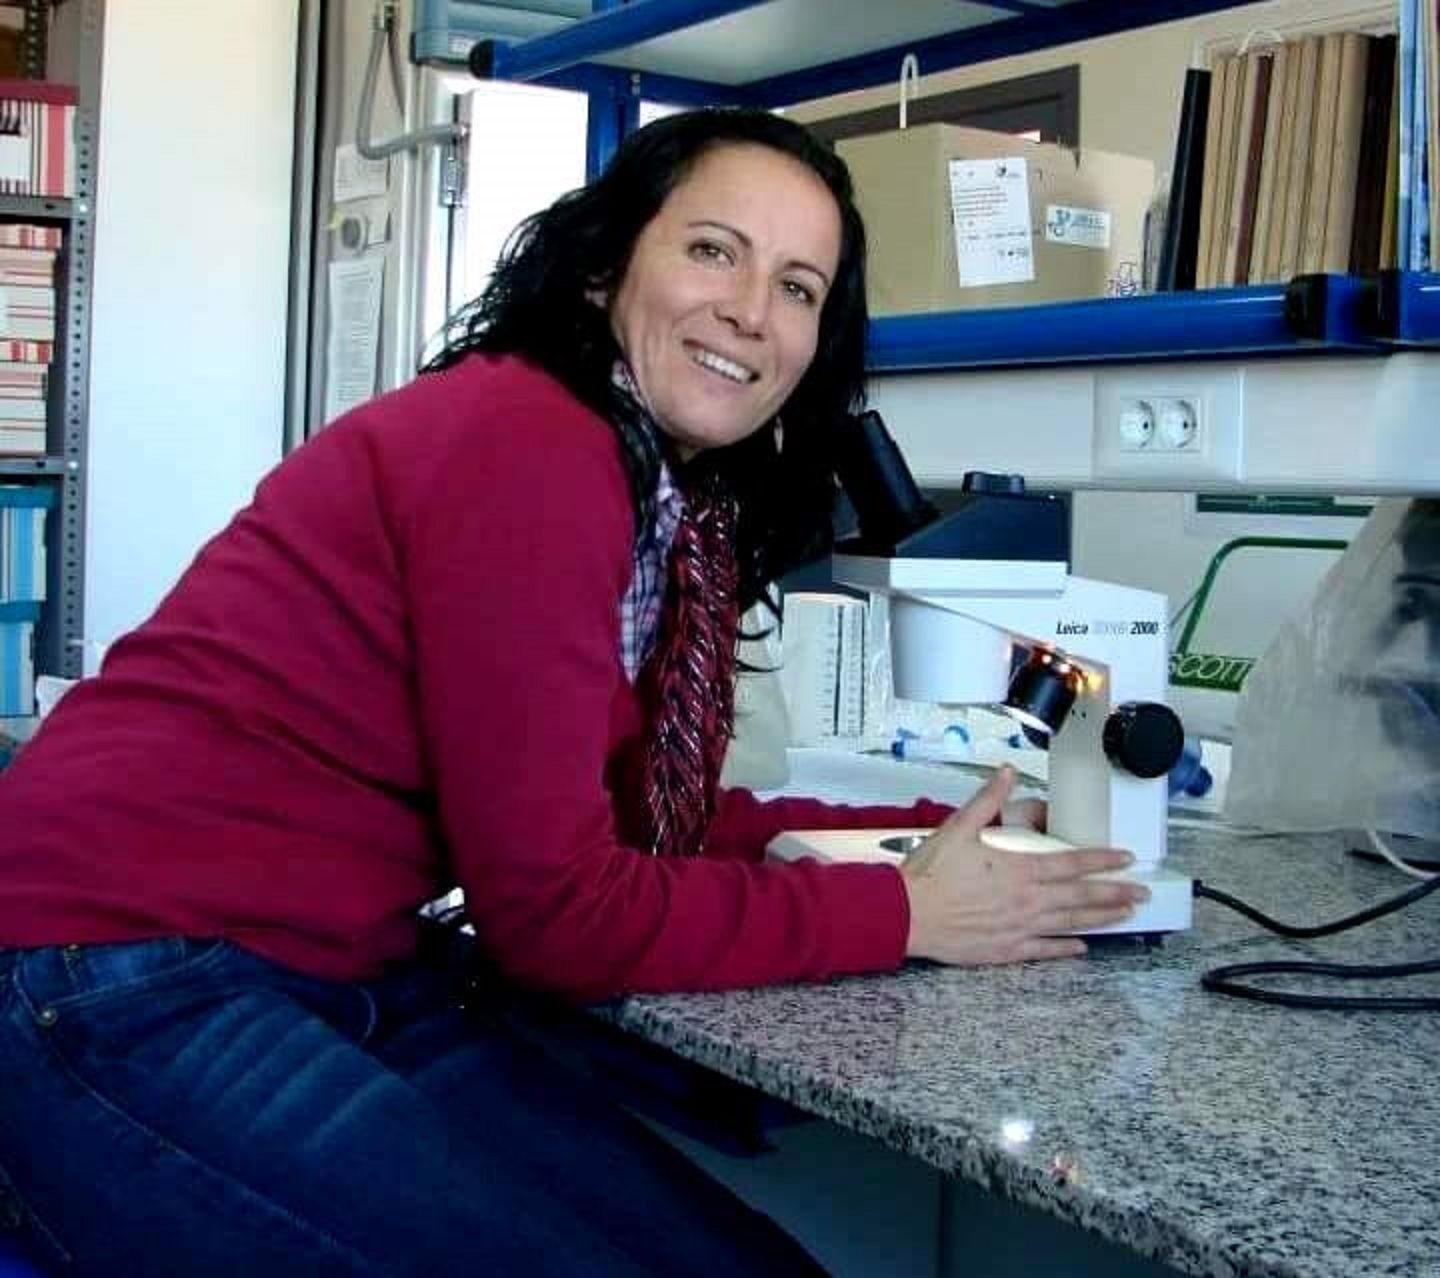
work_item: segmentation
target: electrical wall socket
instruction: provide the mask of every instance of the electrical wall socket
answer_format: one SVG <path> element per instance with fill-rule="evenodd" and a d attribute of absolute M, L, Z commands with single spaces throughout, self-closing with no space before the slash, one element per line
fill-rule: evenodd
<path fill-rule="evenodd" d="M 1184 488 L 1202 481 L 1238 481 L 1241 477 L 1243 426 L 1243 368 L 1214 369 L 1181 365 L 1157 365 L 1146 370 L 1132 366 L 1095 374 L 1093 469 L 1095 478 L 1137 480 L 1148 486 L 1174 485 Z M 1137 430 L 1137 421 L 1148 414 L 1151 430 Z M 1180 429 L 1180 419 L 1193 421 L 1193 432 Z"/>

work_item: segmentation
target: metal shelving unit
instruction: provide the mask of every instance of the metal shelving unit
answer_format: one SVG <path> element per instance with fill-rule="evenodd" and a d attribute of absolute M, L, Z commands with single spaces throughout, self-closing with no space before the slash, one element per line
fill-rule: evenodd
<path fill-rule="evenodd" d="M 58 502 L 47 523 L 47 598 L 36 625 L 36 671 L 77 677 L 82 670 L 84 544 L 91 280 L 93 255 L 93 210 L 97 136 L 103 0 L 68 0 L 78 8 L 78 99 L 75 117 L 76 193 L 72 199 L 0 195 L 0 221 L 24 221 L 63 226 L 66 231 L 57 265 L 56 351 L 50 370 L 46 456 L 38 457 L 0 457 L 0 479 L 58 485 Z M 37 77 L 45 72 L 47 0 L 26 0 L 27 66 Z"/>
<path fill-rule="evenodd" d="M 895 316 L 872 322 L 867 363 L 871 372 L 888 372 L 1167 359 L 1218 358 L 1326 353 L 1383 353 L 1387 345 L 1370 319 L 1375 283 L 1345 276 L 1305 276 L 1285 284 L 1089 300 L 1029 306 Z"/>
<path fill-rule="evenodd" d="M 1234 7 L 1248 0 L 908 0 L 902 5 L 878 6 L 865 0 L 598 0 L 587 17 L 573 0 L 538 0 L 522 7 L 545 12 L 546 32 L 496 41 L 488 65 L 495 78 L 540 81 L 577 67 L 605 68 L 642 77 L 653 73 L 692 82 L 713 97 L 777 106 L 894 80 L 902 54 L 913 51 L 931 72 Z M 417 0 L 412 55 L 421 63 L 464 64 L 475 46 L 496 36 L 495 13 L 513 6 L 472 4 L 464 0 Z"/>
<path fill-rule="evenodd" d="M 772 107 L 893 81 L 903 54 L 915 52 L 928 73 L 1234 7 L 1243 0 L 912 0 L 901 6 L 878 7 L 864 0 L 599 0 L 585 17 L 583 0 L 542 0 L 544 30 L 517 38 L 495 38 L 494 9 L 457 0 L 418 0 L 411 53 L 418 62 L 467 65 L 478 75 L 556 85 L 592 94 L 592 170 L 605 161 L 642 97 L 691 105 L 729 101 Z M 1389 283 L 1327 275 L 1269 286 L 882 318 L 872 322 L 869 367 L 874 372 L 1340 352 L 1382 353 L 1397 346 L 1440 345 L 1440 277 Z M 630 104 L 628 121 L 617 128 L 615 107 Z"/>

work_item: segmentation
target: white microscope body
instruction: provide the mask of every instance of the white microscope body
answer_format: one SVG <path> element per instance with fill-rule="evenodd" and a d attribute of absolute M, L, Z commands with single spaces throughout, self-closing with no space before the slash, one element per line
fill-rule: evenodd
<path fill-rule="evenodd" d="M 1053 498 L 1026 493 L 1022 476 L 967 474 L 958 507 L 943 517 L 922 495 L 878 413 L 868 412 L 844 422 L 837 433 L 837 472 L 860 520 L 859 536 L 837 546 L 831 568 L 838 583 L 889 596 L 894 691 L 902 698 L 939 703 L 1003 705 L 1019 719 L 1049 735 L 1048 834 L 994 827 L 981 836 L 994 847 L 1040 854 L 1073 846 L 1122 848 L 1135 855 L 1135 865 L 1110 877 L 1135 880 L 1150 888 L 1151 898 L 1122 923 L 1099 931 L 1154 935 L 1191 926 L 1192 881 L 1166 869 L 1167 774 L 1182 752 L 1184 729 L 1165 703 L 1168 678 L 1167 602 L 1163 595 L 1070 575 L 1068 515 Z M 785 831 L 768 846 L 779 858 L 898 860 L 916 831 Z M 1017 641 L 1030 655 L 1012 678 L 1012 653 Z"/>
<path fill-rule="evenodd" d="M 836 582 L 889 596 L 894 691 L 902 698 L 951 704 L 1003 704 L 1010 698 L 1011 647 L 1016 642 L 1073 666 L 1074 704 L 1049 742 L 1048 841 L 997 834 L 995 844 L 1023 850 L 1057 850 L 1061 846 L 1120 847 L 1135 854 L 1135 865 L 1114 877 L 1142 882 L 1152 897 L 1124 922 L 1101 930 L 1111 933 L 1163 933 L 1191 926 L 1192 881 L 1165 868 L 1169 739 L 1179 727 L 1164 706 L 1168 666 L 1166 600 L 1163 595 L 1069 575 L 1064 561 L 1017 561 L 836 555 L 832 565 Z M 1153 775 L 1138 775 L 1127 763 Z M 1158 733 L 1166 742 L 1145 739 Z"/>

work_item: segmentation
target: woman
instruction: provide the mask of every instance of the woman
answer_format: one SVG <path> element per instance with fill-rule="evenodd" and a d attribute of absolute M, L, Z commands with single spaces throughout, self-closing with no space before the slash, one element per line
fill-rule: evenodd
<path fill-rule="evenodd" d="M 864 239 L 843 166 L 795 126 L 759 112 L 702 112 L 660 121 L 630 139 L 603 178 L 534 218 L 432 374 L 349 414 L 281 463 L 141 628 L 113 646 L 101 676 L 74 689 L 0 783 L 0 1166 L 33 1236 L 81 1273 L 427 1274 L 469 1264 L 502 1273 L 806 1272 L 796 1246 L 484 1019 L 461 1017 L 445 975 L 417 957 L 417 907 L 458 883 L 483 956 L 513 982 L 586 1000 L 626 991 L 719 988 L 892 968 L 907 954 L 964 962 L 1075 954 L 1080 943 L 1046 934 L 1124 915 L 1131 889 L 1085 878 L 1127 858 L 1094 849 L 1040 861 L 983 850 L 974 837 L 1000 811 L 1008 777 L 952 818 L 908 878 L 887 866 L 762 865 L 764 843 L 781 827 L 940 821 L 944 808 L 834 810 L 807 801 L 768 805 L 715 787 L 730 718 L 737 615 L 774 577 L 826 546 L 832 485 L 825 429 L 861 395 Z"/>

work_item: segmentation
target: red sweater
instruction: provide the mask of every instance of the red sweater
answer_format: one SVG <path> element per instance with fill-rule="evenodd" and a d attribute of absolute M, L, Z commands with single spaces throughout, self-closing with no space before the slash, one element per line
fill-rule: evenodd
<path fill-rule="evenodd" d="M 937 823 L 944 807 L 842 809 L 798 799 L 763 805 L 741 790 L 723 795 L 704 859 L 654 859 L 618 842 L 608 781 L 646 726 L 619 657 L 619 605 L 631 573 L 632 516 L 625 473 L 613 432 L 550 378 L 515 360 L 474 357 L 355 410 L 291 455 L 259 485 L 253 503 L 205 547 L 150 620 L 112 647 L 101 675 L 71 692 L 0 780 L 0 946 L 116 941 L 166 934 L 226 937 L 256 952 L 321 977 L 359 980 L 414 952 L 416 908 L 458 882 L 484 949 L 517 980 L 579 996 L 732 987 L 894 967 L 901 960 L 909 921 L 903 884 L 893 867 L 762 863 L 764 843 L 783 827 Z"/>

